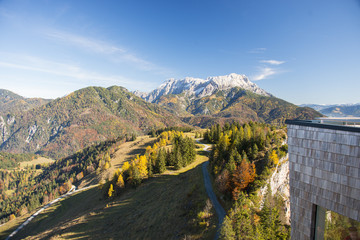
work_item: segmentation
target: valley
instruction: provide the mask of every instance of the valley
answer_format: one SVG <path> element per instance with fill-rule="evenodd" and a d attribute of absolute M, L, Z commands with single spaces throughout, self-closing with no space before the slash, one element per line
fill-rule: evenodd
<path fill-rule="evenodd" d="M 124 88 L 115 86 L 107 88 L 91 87 L 78 90 L 64 97 L 47 101 L 39 101 L 25 108 L 0 114 L 1 149 L 4 160 L 0 189 L 2 193 L 2 220 L 5 224 L 0 227 L 0 237 L 4 238 L 40 207 L 70 190 L 74 184 L 78 189 L 90 188 L 73 194 L 47 208 L 12 239 L 46 239 L 83 238 L 97 239 L 101 237 L 119 239 L 209 239 L 216 237 L 226 238 L 234 234 L 239 235 L 241 227 L 248 235 L 259 234 L 265 236 L 277 231 L 278 237 L 288 238 L 288 199 L 286 188 L 278 190 L 278 185 L 289 185 L 286 176 L 286 130 L 284 126 L 285 119 L 310 119 L 323 115 L 309 108 L 302 108 L 278 98 L 260 88 L 244 75 L 232 74 L 205 79 L 188 78 L 181 80 L 169 80 L 149 94 L 137 92 L 133 93 Z M 213 186 L 216 196 L 210 200 L 203 181 L 207 171 L 211 174 L 205 186 Z M 278 222 L 277 229 L 264 227 L 266 215 Z M 212 204 L 217 199 L 224 208 L 218 217 Z M 203 148 L 203 144 L 195 143 L 194 136 L 213 146 L 211 151 Z M 245 215 L 251 216 L 249 221 L 256 223 L 252 226 L 239 225 Z M 10 99 L 11 92 L 3 91 L 2 99 Z M 240 203 L 253 206 L 242 210 L 238 208 Z M 217 203 L 216 208 L 221 209 Z"/>

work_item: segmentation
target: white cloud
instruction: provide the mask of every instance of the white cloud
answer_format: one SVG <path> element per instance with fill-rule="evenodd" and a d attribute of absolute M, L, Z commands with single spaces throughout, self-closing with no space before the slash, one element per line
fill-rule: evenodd
<path fill-rule="evenodd" d="M 252 80 L 256 81 L 265 79 L 272 75 L 276 74 L 277 73 L 275 69 L 268 67 L 263 67 L 259 70 L 261 71 L 256 75 L 252 77 Z"/>
<path fill-rule="evenodd" d="M 116 61 L 120 61 L 125 62 L 131 64 L 137 68 L 142 70 L 155 72 L 155 73 L 167 75 L 173 72 L 163 67 L 158 66 L 155 64 L 139 57 L 135 54 L 130 52 L 129 50 L 122 47 L 119 47 L 110 43 L 103 41 L 82 36 L 66 32 L 54 30 L 45 31 L 45 35 L 53 39 L 58 40 L 63 42 L 74 46 L 78 48 L 84 48 L 89 51 L 109 56 Z"/>
<path fill-rule="evenodd" d="M 121 76 L 117 76 L 105 75 L 83 69 L 76 65 L 72 65 L 58 62 L 50 61 L 35 57 L 31 56 L 24 55 L 24 56 L 10 54 L 6 56 L 10 61 L 5 61 L 2 59 L 0 59 L 0 67 L 18 69 L 39 72 L 53 74 L 55 75 L 68 77 L 92 83 L 93 84 L 109 85 L 116 84 L 126 84 L 131 82 L 131 81 Z M 4 54 L 1 55 L 4 56 Z"/>
<path fill-rule="evenodd" d="M 260 62 L 273 65 L 280 65 L 284 63 L 285 63 L 285 61 L 271 60 L 264 60 L 260 61 Z"/>
<path fill-rule="evenodd" d="M 285 61 L 273 60 L 261 60 L 260 63 L 263 63 L 263 66 L 258 67 L 259 70 L 257 74 L 252 77 L 252 80 L 257 81 L 266 79 L 273 75 L 274 75 L 284 71 L 278 68 L 271 67 L 268 65 L 275 65 L 277 66 L 282 64 L 286 62 Z"/>
<path fill-rule="evenodd" d="M 69 44 L 75 45 L 82 48 L 86 48 L 92 51 L 104 54 L 124 53 L 127 52 L 123 49 L 116 47 L 105 42 L 87 38 L 69 33 L 57 31 L 51 31 L 46 33 L 47 36 L 52 38 L 58 40 L 65 42 Z"/>

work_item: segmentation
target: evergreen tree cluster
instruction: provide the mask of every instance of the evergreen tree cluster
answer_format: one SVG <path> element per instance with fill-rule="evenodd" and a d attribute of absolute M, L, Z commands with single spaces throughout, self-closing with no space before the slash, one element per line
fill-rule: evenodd
<path fill-rule="evenodd" d="M 232 201 L 233 207 L 228 214 L 225 219 L 221 229 L 221 239 L 289 239 L 289 228 L 282 223 L 280 219 L 281 211 L 281 204 L 274 204 L 273 197 L 269 193 L 265 198 L 264 204 L 260 206 L 259 201 L 256 197 L 256 190 L 264 185 L 273 168 L 279 164 L 279 158 L 286 155 L 287 147 L 284 143 L 286 136 L 286 131 L 267 124 L 250 122 L 242 125 L 238 123 L 226 124 L 223 127 L 219 125 L 214 125 L 204 135 L 204 140 L 214 144 L 210 157 L 210 164 L 215 180 L 216 186 L 221 193 L 223 193 L 226 199 Z"/>
<path fill-rule="evenodd" d="M 111 181 L 107 182 L 104 187 L 107 197 L 115 196 L 121 193 L 122 189 L 128 185 L 136 187 L 145 179 L 154 175 L 163 173 L 167 168 L 180 169 L 186 166 L 194 161 L 196 156 L 195 145 L 192 139 L 184 136 L 183 132 L 173 131 L 163 131 L 158 137 L 158 141 L 152 145 L 154 146 L 148 146 L 144 155 L 138 156 L 130 162 L 125 162 L 121 169 L 117 169 Z M 109 192 L 114 188 L 114 194 Z M 172 145 L 171 149 L 166 146 Z"/>
<path fill-rule="evenodd" d="M 204 135 L 204 140 L 215 144 L 210 155 L 210 164 L 220 191 L 226 194 L 231 194 L 234 200 L 241 191 L 246 190 L 250 191 L 258 187 L 269 172 L 269 168 L 278 165 L 279 155 L 286 155 L 282 150 L 282 144 L 286 138 L 286 134 L 282 129 L 278 129 L 267 124 L 250 122 L 242 125 L 238 123 L 226 124 L 222 127 L 219 125 L 214 125 Z"/>
<path fill-rule="evenodd" d="M 278 206 L 273 202 L 269 201 L 268 197 L 267 197 L 261 210 L 258 209 L 245 193 L 241 193 L 233 208 L 229 212 L 225 218 L 220 231 L 220 239 L 233 240 L 241 239 L 250 240 L 286 240 L 290 238 L 290 227 L 282 224 L 280 220 L 280 215 Z"/>
<path fill-rule="evenodd" d="M 0 169 L 11 169 L 17 167 L 19 167 L 19 164 L 20 162 L 29 161 L 36 159 L 38 156 L 34 154 L 30 153 L 15 154 L 4 152 L 0 152 Z"/>

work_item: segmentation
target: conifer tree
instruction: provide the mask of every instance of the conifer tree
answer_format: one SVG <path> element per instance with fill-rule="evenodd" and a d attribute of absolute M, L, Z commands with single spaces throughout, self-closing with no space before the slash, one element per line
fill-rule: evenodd
<path fill-rule="evenodd" d="M 137 165 L 138 171 L 139 169 L 140 176 L 142 179 L 147 177 L 148 175 L 147 160 L 145 155 L 143 155 L 139 157 L 139 160 Z"/>
<path fill-rule="evenodd" d="M 258 147 L 256 143 L 254 143 L 252 150 L 252 154 L 253 154 L 252 158 L 255 159 L 257 158 L 258 152 L 259 151 Z"/>
<path fill-rule="evenodd" d="M 140 184 L 142 180 L 140 172 L 137 166 L 133 165 L 131 165 L 131 167 L 129 169 L 129 175 L 128 179 L 131 185 L 135 187 L 136 187 Z"/>
<path fill-rule="evenodd" d="M 159 154 L 158 152 L 158 156 L 155 167 L 156 171 L 156 172 L 161 174 L 162 173 L 166 170 L 166 153 L 164 149 L 160 149 Z"/>
<path fill-rule="evenodd" d="M 184 165 L 184 160 L 181 154 L 181 151 L 178 149 L 176 149 L 175 154 L 175 164 L 174 166 L 176 170 L 177 168 L 177 170 L 182 168 Z"/>
<path fill-rule="evenodd" d="M 236 234 L 233 228 L 231 219 L 227 216 L 226 216 L 224 220 L 222 225 L 221 226 L 220 235 L 220 239 L 227 240 L 235 240 L 236 238 Z"/>
<path fill-rule="evenodd" d="M 124 188 L 125 186 L 125 185 L 122 174 L 120 174 L 117 179 L 116 184 L 116 186 L 120 188 Z"/>
<path fill-rule="evenodd" d="M 109 198 L 112 197 L 114 191 L 113 186 L 111 183 L 108 191 L 108 196 Z"/>

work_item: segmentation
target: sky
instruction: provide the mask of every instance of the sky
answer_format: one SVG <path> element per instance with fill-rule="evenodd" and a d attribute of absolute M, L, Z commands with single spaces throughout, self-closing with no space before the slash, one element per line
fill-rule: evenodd
<path fill-rule="evenodd" d="M 115 85 L 122 86 L 132 91 L 137 90 L 149 92 L 168 79 L 189 77 L 206 78 L 210 76 L 220 76 L 232 73 L 245 74 L 260 87 L 278 97 L 295 104 L 339 104 L 360 102 L 360 0 L 305 0 L 299 1 L 277 0 L 255 0 L 251 1 L 239 0 L 184 0 L 178 1 L 116 0 L 112 1 L 68 0 L 57 1 L 43 0 L 0 0 L 0 88 L 9 90 L 26 97 L 58 98 L 84 87 L 91 86 L 109 87 Z"/>

